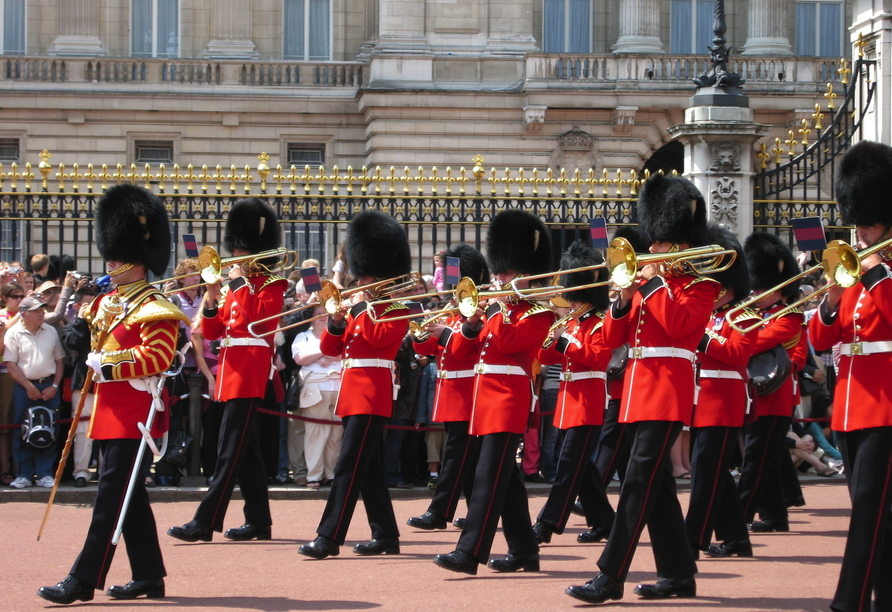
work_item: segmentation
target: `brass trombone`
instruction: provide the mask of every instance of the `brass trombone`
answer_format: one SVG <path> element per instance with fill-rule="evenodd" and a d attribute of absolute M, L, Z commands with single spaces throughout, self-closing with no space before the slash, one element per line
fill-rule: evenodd
<path fill-rule="evenodd" d="M 369 312 L 369 316 L 374 323 L 416 319 L 422 316 L 428 316 L 423 325 L 416 322 L 416 326 L 425 327 L 438 318 L 451 314 L 458 310 L 464 317 L 470 317 L 476 311 L 480 293 L 473 280 L 468 277 L 463 277 L 452 292 L 452 298 L 456 305 L 429 312 L 403 315 L 381 319 L 376 318 L 373 308 Z M 437 296 L 449 292 L 437 292 L 422 295 L 412 296 L 413 299 Z M 373 302 L 373 306 L 405 300 L 400 299 L 388 299 Z"/>
<path fill-rule="evenodd" d="M 551 333 L 558 328 L 566 326 L 572 319 L 577 319 L 593 308 L 590 304 L 582 304 L 579 308 L 568 314 L 562 317 L 550 326 L 547 337 L 542 344 L 542 349 L 547 349 L 553 345 L 556 340 L 551 337 Z"/>
<path fill-rule="evenodd" d="M 858 251 L 844 241 L 838 240 L 831 241 L 823 252 L 821 264 L 811 267 L 788 280 L 742 302 L 727 312 L 726 317 L 731 327 L 741 333 L 747 333 L 761 327 L 764 323 L 781 317 L 837 285 L 846 288 L 854 286 L 860 279 L 862 274 L 861 260 L 892 246 L 892 237 L 862 250 Z M 743 327 L 734 322 L 739 312 L 752 306 L 765 296 L 781 289 L 821 269 L 828 280 L 826 285 L 803 297 L 752 325 Z"/>
<path fill-rule="evenodd" d="M 339 290 L 332 281 L 326 280 L 321 281 L 321 289 L 317 293 L 318 301 L 293 308 L 283 313 L 254 321 L 248 325 L 248 331 L 253 337 L 262 338 L 335 314 L 341 309 L 341 304 L 348 297 L 366 291 L 379 296 L 392 295 L 412 288 L 419 282 L 420 276 L 416 271 L 405 275 L 378 281 L 364 285 L 343 290 Z M 274 320 L 313 307 L 320 305 L 325 309 L 326 313 L 258 334 L 254 330 L 254 326 Z"/>
<path fill-rule="evenodd" d="M 221 258 L 216 250 L 211 246 L 207 245 L 202 248 L 198 257 L 199 270 L 198 274 L 203 282 L 163 292 L 164 296 L 186 289 L 195 288 L 217 283 L 222 279 L 222 269 L 240 263 L 247 273 L 254 270 L 270 273 L 279 272 L 292 268 L 297 262 L 299 252 L 282 248 L 269 250 L 254 254 Z M 161 284 L 195 275 L 195 271 L 155 281 L 156 284 Z M 271 268 L 259 263 L 259 260 L 273 257 L 281 258 L 281 262 Z"/>
<path fill-rule="evenodd" d="M 607 263 L 612 282 L 622 289 L 631 286 L 640 268 L 650 264 L 661 263 L 676 264 L 685 263 L 696 274 L 709 274 L 727 270 L 735 261 L 737 254 L 734 249 L 725 249 L 719 245 L 713 245 L 698 247 L 672 252 L 637 255 L 627 239 L 620 237 L 613 239 L 607 252 Z"/>

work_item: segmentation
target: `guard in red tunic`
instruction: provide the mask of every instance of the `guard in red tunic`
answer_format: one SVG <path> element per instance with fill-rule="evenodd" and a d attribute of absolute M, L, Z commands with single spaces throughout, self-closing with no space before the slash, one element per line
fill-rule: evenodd
<path fill-rule="evenodd" d="M 710 275 L 723 286 L 714 308 L 713 318 L 698 346 L 699 372 L 699 391 L 692 424 L 691 492 L 685 523 L 689 541 L 695 551 L 706 551 L 710 557 L 752 556 L 752 549 L 735 481 L 729 472 L 741 428 L 751 405 L 747 367 L 759 331 L 743 334 L 733 329 L 725 315 L 732 307 L 750 295 L 749 276 L 745 256 L 739 242 L 731 232 L 717 225 L 711 225 L 709 242 L 737 251 L 737 258 L 730 269 Z M 734 320 L 740 326 L 752 325 L 761 318 L 754 311 L 747 309 Z M 722 543 L 717 546 L 709 546 L 714 531 Z"/>
<path fill-rule="evenodd" d="M 836 286 L 830 290 L 808 326 L 815 350 L 827 350 L 840 341 L 840 361 L 834 395 L 833 429 L 838 433 L 852 505 L 849 531 L 836 592 L 830 607 L 837 612 L 885 611 L 892 609 L 892 468 L 892 388 L 887 381 L 892 368 L 892 250 L 885 248 L 862 260 L 862 275 L 859 283 L 847 289 Z M 892 205 L 889 198 L 888 182 L 892 172 L 892 147 L 869 141 L 853 146 L 841 160 L 836 185 L 836 195 L 843 221 L 855 227 L 855 234 L 860 248 L 872 247 L 892 238 Z"/>
<path fill-rule="evenodd" d="M 399 532 L 386 483 L 380 450 L 384 428 L 391 415 L 396 390 L 394 386 L 394 360 L 408 329 L 408 320 L 389 322 L 388 318 L 407 314 L 408 308 L 402 303 L 378 304 L 368 300 L 375 296 L 362 294 L 354 305 L 342 304 L 342 310 L 332 316 L 320 342 L 323 355 L 342 357 L 341 387 L 335 412 L 342 418 L 344 433 L 341 451 L 335 467 L 331 491 L 313 542 L 300 546 L 298 553 L 316 559 L 337 556 L 345 537 L 361 492 L 373 538 L 368 543 L 355 545 L 354 553 L 362 555 L 399 554 Z M 345 244 L 346 255 L 350 270 L 363 285 L 408 274 L 411 267 L 411 254 L 405 231 L 395 219 L 377 211 L 365 211 L 357 215 L 350 223 Z M 369 309 L 374 309 L 375 323 L 369 313 Z"/>
<path fill-rule="evenodd" d="M 181 527 L 170 527 L 168 535 L 187 542 L 210 541 L 214 531 L 221 532 L 236 480 L 244 500 L 244 525 L 226 531 L 224 537 L 233 540 L 271 539 L 271 520 L 266 475 L 261 449 L 256 410 L 264 396 L 273 374 L 274 346 L 273 337 L 257 338 L 247 329 L 250 323 L 282 312 L 287 281 L 269 272 L 270 261 L 247 260 L 239 265 L 241 275 L 231 281 L 222 307 L 218 307 L 220 283 L 208 285 L 201 319 L 202 333 L 209 340 L 221 340 L 215 400 L 226 404 L 220 430 L 219 451 L 213 480 L 193 519 Z M 227 219 L 224 236 L 225 247 L 235 256 L 246 256 L 278 248 L 281 239 L 275 211 L 265 202 L 257 198 L 246 198 L 234 204 Z M 259 334 L 275 329 L 274 319 L 254 330 Z"/>
<path fill-rule="evenodd" d="M 489 561 L 489 567 L 498 572 L 539 570 L 538 547 L 531 523 L 526 489 L 517 470 L 516 452 L 535 400 L 532 382 L 532 365 L 554 319 L 552 311 L 531 301 L 505 297 L 488 304 L 485 321 L 481 307 L 463 326 L 460 334 L 453 334 L 455 356 L 464 359 L 475 359 L 473 400 L 469 430 L 471 435 L 482 436 L 482 444 L 466 521 L 454 552 L 435 556 L 434 563 L 447 570 L 475 575 L 479 564 L 487 563 L 500 516 L 508 548 L 507 558 Z M 522 210 L 505 210 L 493 217 L 487 236 L 487 258 L 491 271 L 500 283 L 505 284 L 524 275 L 546 273 L 551 269 L 551 244 L 547 228 L 538 218 Z M 520 281 L 518 287 L 526 287 L 528 282 Z"/>
<path fill-rule="evenodd" d="M 603 424 L 608 400 L 606 370 L 613 352 L 603 341 L 602 332 L 605 310 L 609 307 L 608 273 L 605 266 L 598 270 L 588 270 L 564 274 L 558 282 L 567 289 L 602 282 L 602 286 L 564 292 L 562 297 L 569 302 L 572 312 L 568 319 L 560 321 L 552 327 L 546 344 L 539 353 L 540 364 L 562 364 L 554 424 L 564 432 L 554 484 L 533 528 L 539 543 L 549 543 L 553 533 L 563 534 L 577 494 L 590 527 L 611 526 L 614 520 L 614 512 L 607 498 L 603 481 L 592 463 L 591 458 Z M 566 270 L 603 264 L 603 256 L 578 240 L 568 248 L 561 260 L 561 269 Z"/>
<path fill-rule="evenodd" d="M 37 595 L 58 605 L 93 600 L 95 588 L 102 589 L 116 549 L 112 542 L 131 472 L 140 466 L 134 466 L 142 435 L 137 424 L 145 421 L 156 393 L 160 392 L 159 375 L 171 366 L 174 357 L 180 321 L 189 321 L 186 316 L 145 280 L 147 269 L 160 276 L 167 269 L 171 246 L 169 224 L 164 205 L 151 193 L 139 187 L 124 184 L 110 188 L 100 199 L 96 209 L 97 247 L 117 288 L 91 303 L 87 316 L 95 343 L 101 329 L 108 329 L 103 346 L 94 346 L 87 362 L 94 370 L 95 403 L 90 425 L 90 437 L 98 441 L 103 458 L 91 524 L 83 547 L 68 576 L 55 586 L 41 588 Z M 155 521 L 143 480 L 137 478 L 123 526 L 123 533 L 133 578 L 127 585 L 110 587 L 108 594 L 113 598 L 130 599 L 143 595 L 152 598 L 165 597 L 164 568 Z M 166 419 L 155 419 L 152 435 L 162 435 L 167 428 Z"/>
<path fill-rule="evenodd" d="M 753 532 L 789 531 L 786 498 L 782 482 L 782 461 L 789 461 L 789 455 L 784 443 L 791 421 L 795 404 L 794 373 L 792 373 L 776 391 L 755 398 L 757 419 L 745 427 L 744 455 L 738 489 L 745 518 Z M 787 301 L 798 294 L 798 282 L 791 283 L 779 290 L 770 290 L 798 274 L 798 267 L 791 251 L 778 236 L 764 232 L 749 235 L 744 245 L 754 294 L 763 296 L 754 306 L 761 317 L 765 318 L 787 307 Z M 782 346 L 791 358 L 803 332 L 803 314 L 795 308 L 784 315 L 767 322 L 759 329 L 758 337 L 752 348 L 754 355 Z M 753 522 L 756 511 L 760 513 L 762 520 Z"/>
<path fill-rule="evenodd" d="M 429 338 L 414 342 L 415 353 L 423 355 L 437 355 L 437 379 L 432 418 L 434 422 L 445 423 L 446 435 L 444 458 L 432 501 L 424 514 L 408 519 L 407 525 L 424 530 L 443 529 L 453 519 L 461 492 L 470 500 L 473 484 L 473 476 L 480 450 L 480 437 L 468 435 L 468 427 L 471 414 L 476 356 L 462 359 L 454 354 L 452 341 L 460 331 L 465 319 L 457 312 L 449 316 L 444 325 L 433 325 L 428 328 Z M 482 254 L 469 245 L 461 244 L 448 250 L 445 255 L 459 259 L 461 276 L 470 278 L 478 287 L 489 280 L 489 269 Z"/>
<path fill-rule="evenodd" d="M 606 318 L 603 332 L 606 344 L 612 348 L 628 343 L 630 347 L 619 421 L 632 424 L 631 454 L 620 493 L 614 525 L 598 563 L 601 573 L 584 585 L 568 587 L 567 594 L 590 604 L 623 598 L 625 581 L 643 528 L 648 525 L 659 579 L 656 585 L 639 584 L 634 591 L 643 598 L 689 597 L 696 596 L 696 564 L 684 530 L 684 520 L 670 468 L 669 453 L 683 426 L 691 423 L 695 392 L 695 353 L 721 287 L 716 281 L 694 273 L 686 263 L 663 266 L 651 264 L 641 269 L 635 282 L 614 302 Z M 701 194 L 688 180 L 657 175 L 651 176 L 640 193 L 638 211 L 641 229 L 653 241 L 650 250 L 658 254 L 706 244 L 706 208 Z"/>

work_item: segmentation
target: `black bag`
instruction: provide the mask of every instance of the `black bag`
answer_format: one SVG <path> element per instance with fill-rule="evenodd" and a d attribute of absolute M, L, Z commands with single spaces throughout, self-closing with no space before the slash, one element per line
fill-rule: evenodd
<path fill-rule="evenodd" d="M 799 374 L 800 391 L 801 396 L 827 395 L 828 393 L 824 383 L 818 382 L 802 373 Z"/>
<path fill-rule="evenodd" d="M 188 452 L 193 439 L 187 432 L 185 428 L 181 428 L 172 439 L 169 440 L 165 454 L 161 460 L 159 460 L 159 464 L 163 461 L 171 465 L 177 469 L 182 469 L 186 467 L 188 460 Z"/>
<path fill-rule="evenodd" d="M 35 406 L 29 408 L 26 414 L 25 419 L 21 427 L 23 443 L 37 450 L 42 450 L 48 448 L 54 444 L 55 440 L 55 433 L 54 429 L 55 421 L 55 411 L 43 406 Z"/>
<path fill-rule="evenodd" d="M 749 377 L 755 388 L 757 395 L 762 396 L 768 395 L 779 389 L 791 374 L 792 364 L 788 352 L 781 344 L 772 349 L 753 356 L 747 367 Z"/>
<path fill-rule="evenodd" d="M 614 349 L 606 371 L 608 381 L 613 381 L 622 378 L 624 374 L 628 360 L 629 347 L 627 343 L 617 348 Z"/>

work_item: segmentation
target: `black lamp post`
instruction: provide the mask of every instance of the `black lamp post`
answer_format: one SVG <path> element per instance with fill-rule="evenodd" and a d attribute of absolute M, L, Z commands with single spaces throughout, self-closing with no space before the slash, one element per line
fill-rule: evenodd
<path fill-rule="evenodd" d="M 745 81 L 739 74 L 728 72 L 728 64 L 731 48 L 726 46 L 727 41 L 724 36 L 726 29 L 724 0 L 716 0 L 714 12 L 713 39 L 712 44 L 709 48 L 711 61 L 711 67 L 709 71 L 701 74 L 692 81 L 698 86 L 697 92 L 692 98 L 692 106 L 725 106 L 748 107 L 748 98 L 742 93 L 741 88 Z"/>

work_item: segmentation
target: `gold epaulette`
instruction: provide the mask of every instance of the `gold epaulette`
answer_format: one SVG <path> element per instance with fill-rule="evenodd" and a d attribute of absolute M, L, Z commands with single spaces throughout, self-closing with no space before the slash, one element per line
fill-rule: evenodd
<path fill-rule="evenodd" d="M 744 321 L 751 320 L 761 320 L 762 318 L 759 313 L 754 310 L 750 308 L 744 308 L 739 315 L 733 321 L 733 323 L 737 324 Z"/>
<path fill-rule="evenodd" d="M 176 306 L 168 300 L 158 296 L 156 299 L 143 303 L 139 309 L 124 318 L 124 322 L 129 325 L 140 324 L 147 322 L 161 320 L 170 320 L 172 319 L 182 321 L 188 325 L 192 325 L 192 321 Z"/>
<path fill-rule="evenodd" d="M 795 337 L 788 341 L 782 344 L 786 350 L 790 350 L 794 348 L 798 345 L 801 335 L 799 332 Z"/>
<path fill-rule="evenodd" d="M 381 318 L 389 312 L 396 310 L 404 310 L 402 309 L 408 310 L 408 306 L 401 302 L 393 302 L 379 315 L 377 315 L 377 318 Z"/>
<path fill-rule="evenodd" d="M 707 281 L 718 283 L 715 279 L 705 276 L 700 275 L 693 279 L 687 286 L 689 287 L 700 282 Z"/>
<path fill-rule="evenodd" d="M 525 312 L 521 316 L 519 320 L 523 320 L 528 317 L 537 314 L 544 312 L 552 312 L 549 308 L 537 303 L 532 303 L 532 306 Z"/>
<path fill-rule="evenodd" d="M 803 312 L 800 308 L 796 307 L 791 307 L 793 308 L 788 308 L 787 312 L 784 314 L 804 314 Z"/>
<path fill-rule="evenodd" d="M 722 336 L 710 329 L 707 329 L 705 333 L 709 337 L 714 340 L 718 341 L 720 344 L 724 344 L 728 339 Z"/>
<path fill-rule="evenodd" d="M 592 335 L 603 326 L 606 317 L 604 313 L 598 313 L 592 315 L 600 319 L 592 328 L 589 333 L 590 337 Z"/>
<path fill-rule="evenodd" d="M 262 289 L 273 283 L 280 281 L 286 281 L 286 279 L 280 276 L 276 275 L 269 275 L 263 283 L 259 289 Z"/>

